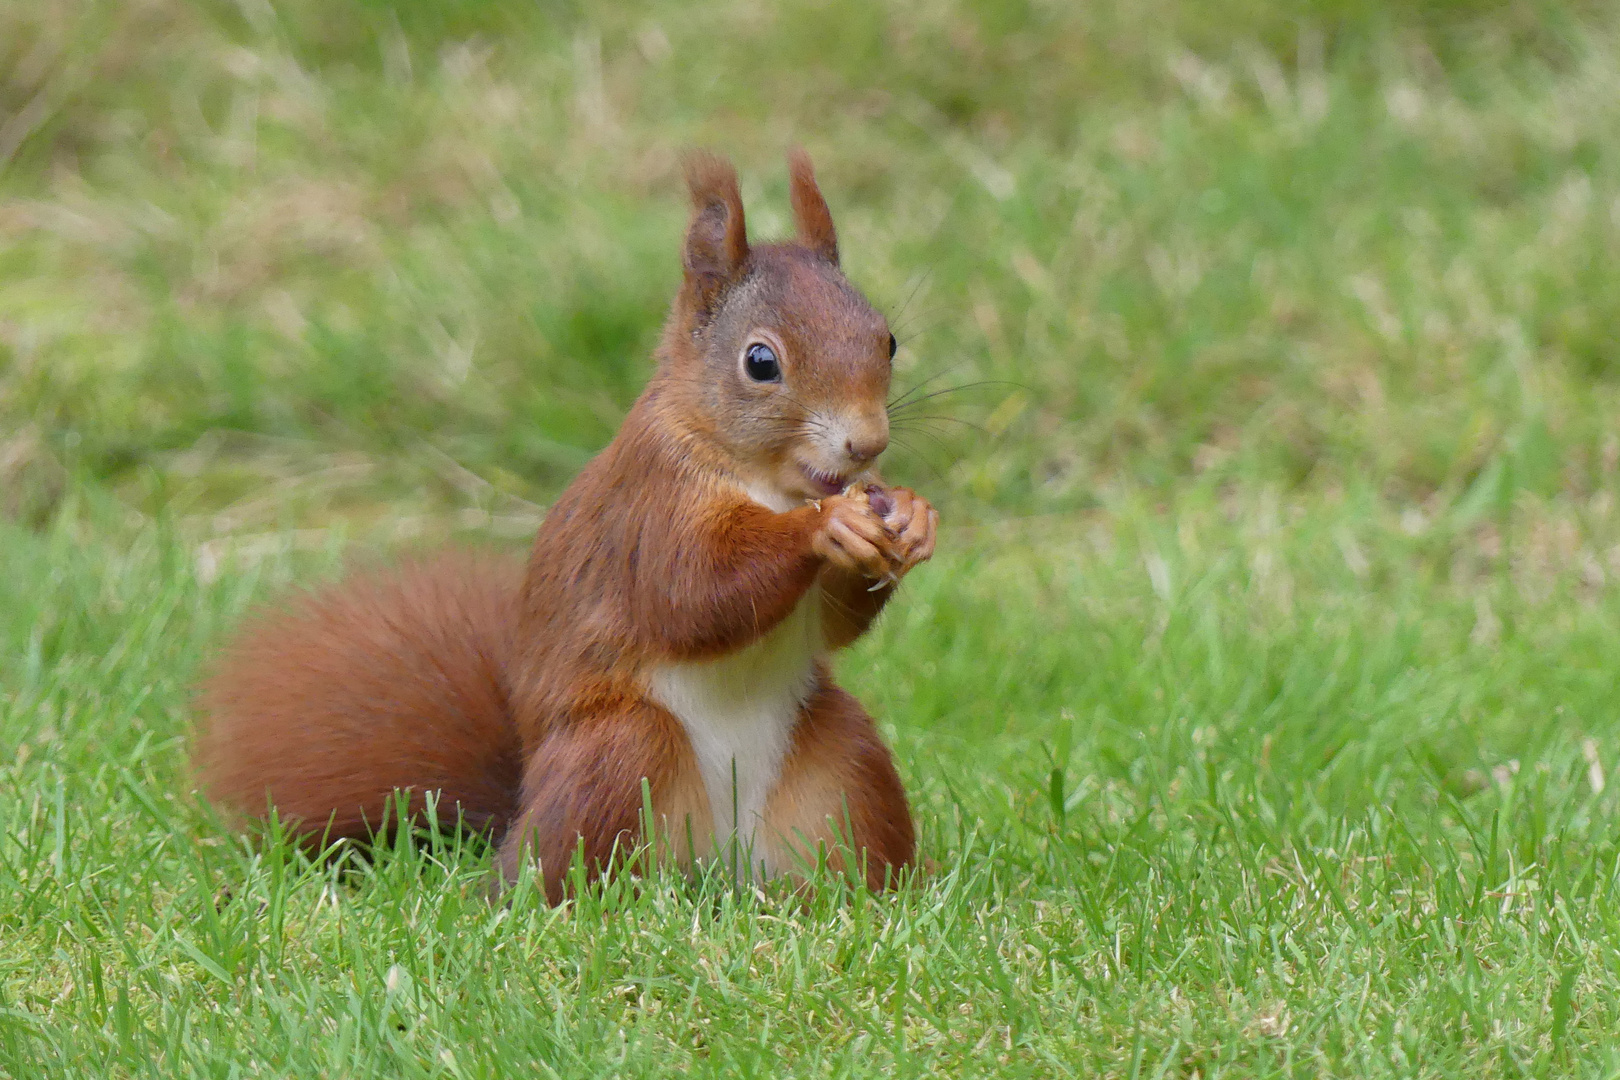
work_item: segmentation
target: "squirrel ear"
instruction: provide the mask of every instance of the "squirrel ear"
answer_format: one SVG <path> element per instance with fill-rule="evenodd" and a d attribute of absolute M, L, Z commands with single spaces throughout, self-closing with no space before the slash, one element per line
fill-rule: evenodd
<path fill-rule="evenodd" d="M 790 196 L 799 242 L 837 267 L 839 261 L 836 232 L 830 212 L 816 182 L 810 157 L 801 147 L 789 151 Z"/>
<path fill-rule="evenodd" d="M 698 309 L 709 310 L 741 268 L 749 253 L 743 209 L 735 169 L 724 157 L 696 150 L 686 156 L 683 163 L 693 209 L 683 252 L 683 265 L 688 293 Z"/>

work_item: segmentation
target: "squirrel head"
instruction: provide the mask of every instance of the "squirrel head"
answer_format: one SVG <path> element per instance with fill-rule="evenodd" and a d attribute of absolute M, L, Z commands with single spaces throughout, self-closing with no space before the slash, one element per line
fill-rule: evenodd
<path fill-rule="evenodd" d="M 885 319 L 841 273 L 835 228 L 804 151 L 789 154 L 791 203 L 797 232 L 793 241 L 749 246 L 735 169 L 724 159 L 700 152 L 686 159 L 686 177 L 694 208 L 683 248 L 684 281 L 667 325 L 662 350 L 662 397 L 672 398 L 682 426 L 723 453 L 739 480 L 760 499 L 783 507 L 837 493 L 870 469 L 889 442 L 887 400 L 895 342 Z"/>

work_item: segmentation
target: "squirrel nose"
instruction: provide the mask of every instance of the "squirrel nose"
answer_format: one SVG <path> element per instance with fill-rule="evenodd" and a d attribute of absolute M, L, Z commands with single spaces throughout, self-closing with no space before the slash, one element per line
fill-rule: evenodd
<path fill-rule="evenodd" d="M 859 437 L 852 436 L 846 439 L 845 452 L 854 461 L 864 464 L 876 458 L 886 449 L 888 440 L 886 434 L 879 435 L 875 434 Z"/>

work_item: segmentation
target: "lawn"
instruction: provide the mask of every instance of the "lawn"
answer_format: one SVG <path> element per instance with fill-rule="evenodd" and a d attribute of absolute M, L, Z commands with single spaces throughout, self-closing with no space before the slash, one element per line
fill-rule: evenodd
<path fill-rule="evenodd" d="M 1600 5 L 1301 3 L 703 3 L 74 2 L 0 5 L 0 1076 L 1087 1076 L 1620 1076 L 1620 693 L 1620 434 L 1620 18 Z M 312 865 L 283 843 L 250 844 L 212 820 L 186 779 L 189 684 L 252 601 L 340 573 L 344 559 L 451 541 L 521 548 L 550 499 L 612 432 L 641 383 L 678 267 L 680 147 L 709 144 L 737 158 L 756 235 L 783 230 L 788 142 L 814 153 L 852 276 L 890 315 L 901 341 L 897 386 L 945 390 L 900 434 L 890 470 L 941 506 L 942 545 L 839 673 L 883 721 L 913 800 L 929 870 L 892 895 L 855 894 L 831 881 L 807 903 L 674 876 L 616 883 L 556 910 L 525 889 L 491 904 L 486 851 L 449 842 Z"/>

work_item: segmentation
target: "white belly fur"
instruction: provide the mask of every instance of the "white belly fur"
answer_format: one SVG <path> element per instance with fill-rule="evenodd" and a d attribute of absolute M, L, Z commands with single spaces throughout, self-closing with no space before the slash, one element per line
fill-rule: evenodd
<path fill-rule="evenodd" d="M 649 676 L 649 694 L 681 722 L 690 740 L 709 798 L 715 830 L 714 855 L 731 863 L 734 832 L 738 865 L 764 869 L 766 877 L 778 872 L 757 834 L 767 799 L 778 778 L 800 710 L 813 687 L 816 661 L 824 650 L 819 587 L 812 587 L 790 615 L 763 638 L 737 652 L 713 661 L 667 664 L 654 669 Z"/>

